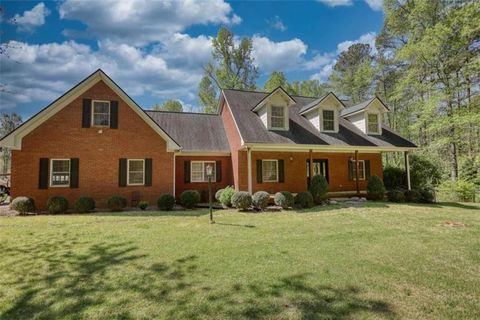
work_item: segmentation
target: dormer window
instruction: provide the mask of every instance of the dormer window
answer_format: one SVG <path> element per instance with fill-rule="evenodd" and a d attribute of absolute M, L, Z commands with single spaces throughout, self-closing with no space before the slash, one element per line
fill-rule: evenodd
<path fill-rule="evenodd" d="M 93 100 L 92 103 L 92 124 L 90 124 L 94 127 L 109 127 L 110 125 L 110 101 L 105 101 Z"/>
<path fill-rule="evenodd" d="M 369 113 L 367 116 L 368 125 L 367 123 L 368 134 L 379 134 L 380 132 L 380 126 L 379 119 L 379 115 L 374 113 Z"/>
<path fill-rule="evenodd" d="M 322 110 L 322 125 L 323 131 L 335 131 L 335 111 L 333 110 Z"/>
<path fill-rule="evenodd" d="M 275 106 L 271 105 L 271 110 L 270 123 L 271 129 L 285 129 L 285 108 L 282 106 Z"/>

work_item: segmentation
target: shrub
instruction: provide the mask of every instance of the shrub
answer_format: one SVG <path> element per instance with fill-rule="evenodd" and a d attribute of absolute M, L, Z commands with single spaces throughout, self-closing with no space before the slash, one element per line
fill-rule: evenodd
<path fill-rule="evenodd" d="M 385 195 L 385 188 L 383 182 L 379 177 L 374 175 L 375 176 L 371 176 L 368 180 L 367 187 L 367 194 L 369 199 L 374 200 L 383 200 Z"/>
<path fill-rule="evenodd" d="M 47 208 L 50 214 L 55 214 L 64 213 L 67 211 L 68 207 L 68 201 L 65 197 L 61 196 L 53 196 L 48 199 L 47 204 Z"/>
<path fill-rule="evenodd" d="M 410 167 L 411 187 L 414 189 L 431 189 L 435 187 L 440 183 L 441 177 L 441 172 L 439 166 L 428 158 L 418 155 L 410 155 Z"/>
<path fill-rule="evenodd" d="M 404 194 L 406 203 L 407 202 L 419 202 L 421 198 L 420 192 L 416 190 L 406 190 Z"/>
<path fill-rule="evenodd" d="M 200 202 L 201 198 L 201 197 L 200 193 L 196 190 L 187 190 L 182 193 L 180 197 L 180 201 L 183 207 L 187 209 L 193 209 Z"/>
<path fill-rule="evenodd" d="M 157 207 L 158 205 L 159 210 L 165 211 L 169 211 L 173 209 L 174 208 L 175 200 L 174 196 L 170 194 L 166 193 L 160 196 L 157 202 Z"/>
<path fill-rule="evenodd" d="M 236 208 L 241 210 L 245 210 L 249 209 L 252 205 L 252 196 L 247 192 L 241 191 L 237 191 L 239 192 L 235 192 L 231 198 L 231 200 L 232 206 Z"/>
<path fill-rule="evenodd" d="M 295 199 L 295 203 L 301 208 L 310 208 L 314 206 L 313 198 L 312 194 L 309 192 L 300 192 L 296 195 Z"/>
<path fill-rule="evenodd" d="M 399 189 L 394 189 L 396 190 L 391 190 L 387 192 L 387 197 L 388 201 L 393 202 L 399 203 L 405 201 L 405 198 L 404 191 Z"/>
<path fill-rule="evenodd" d="M 289 209 L 287 208 L 293 207 L 294 203 L 294 199 L 293 194 L 287 191 L 280 191 L 282 192 L 277 192 L 274 197 L 274 201 L 275 205 L 280 206 L 284 209 Z"/>
<path fill-rule="evenodd" d="M 400 168 L 388 166 L 383 169 L 383 179 L 384 185 L 387 190 L 391 190 L 396 189 L 405 188 L 406 184 L 405 182 L 406 176 L 406 174 L 404 170 Z"/>
<path fill-rule="evenodd" d="M 146 209 L 147 209 L 147 208 L 149 205 L 148 201 L 140 201 L 138 205 L 138 206 L 142 211 Z"/>
<path fill-rule="evenodd" d="M 258 191 L 253 195 L 252 200 L 253 206 L 258 209 L 263 210 L 268 206 L 268 204 L 270 197 L 269 193 L 268 193 L 264 191 Z"/>
<path fill-rule="evenodd" d="M 95 208 L 95 202 L 93 198 L 89 197 L 81 197 L 77 199 L 74 205 L 75 211 L 81 213 L 86 213 L 94 210 Z"/>
<path fill-rule="evenodd" d="M 329 186 L 327 181 L 325 177 L 322 175 L 314 175 L 312 179 L 309 187 L 309 191 L 313 197 L 314 201 L 316 204 L 320 204 L 322 200 L 324 200 L 325 197 L 328 191 Z"/>
<path fill-rule="evenodd" d="M 447 180 L 440 185 L 438 189 L 438 197 L 440 201 L 459 201 L 464 202 L 473 201 L 474 197 L 475 190 L 475 186 L 473 183 L 461 180 L 455 181 Z"/>
<path fill-rule="evenodd" d="M 233 187 L 229 186 L 227 186 L 223 191 L 220 196 L 220 201 L 222 205 L 226 207 L 230 207 L 232 206 L 232 202 L 231 199 L 234 193 L 235 193 L 235 189 Z"/>
<path fill-rule="evenodd" d="M 222 193 L 224 190 L 225 189 L 219 189 L 215 194 L 215 199 L 219 202 L 220 202 L 220 198 Z"/>
<path fill-rule="evenodd" d="M 10 203 L 10 208 L 17 211 L 21 214 L 24 214 L 28 212 L 33 212 L 35 209 L 34 199 L 28 197 L 20 196 L 21 197 L 17 197 Z"/>
<path fill-rule="evenodd" d="M 433 203 L 434 197 L 433 193 L 431 190 L 425 189 L 423 189 L 419 191 L 420 195 L 420 202 L 423 203 Z"/>
<path fill-rule="evenodd" d="M 112 211 L 122 211 L 127 205 L 127 200 L 125 197 L 121 196 L 113 196 L 108 199 L 107 204 L 108 208 Z"/>

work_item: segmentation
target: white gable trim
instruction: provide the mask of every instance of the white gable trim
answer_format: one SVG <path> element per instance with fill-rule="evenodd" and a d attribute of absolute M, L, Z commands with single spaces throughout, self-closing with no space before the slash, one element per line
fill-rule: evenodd
<path fill-rule="evenodd" d="M 332 92 L 330 92 L 327 94 L 322 98 L 320 100 L 317 104 L 306 110 L 298 114 L 303 115 L 304 115 L 313 111 L 320 108 L 320 106 L 324 100 L 326 100 L 329 96 L 333 96 L 335 100 L 337 100 L 341 107 L 341 109 L 342 111 L 345 107 L 341 100 L 339 100 L 337 96 Z"/>
<path fill-rule="evenodd" d="M 347 118 L 354 115 L 364 112 L 365 112 L 374 101 L 378 101 L 384 109 L 383 112 L 389 112 L 389 110 L 387 106 L 382 102 L 382 100 L 377 97 L 375 97 L 362 109 L 359 110 L 345 115 L 342 115 L 343 118 Z"/>
<path fill-rule="evenodd" d="M 236 129 L 240 138 L 240 141 L 242 147 L 244 144 L 244 140 L 242 136 L 237 123 L 234 115 L 227 99 L 225 95 L 223 89 L 222 92 L 222 97 L 225 101 L 225 103 L 229 111 L 234 123 Z M 223 107 L 223 105 L 225 104 L 221 104 L 222 109 Z M 221 113 L 223 109 L 219 111 Z"/>
<path fill-rule="evenodd" d="M 106 75 L 103 71 L 99 69 L 63 95 L 48 106 L 39 112 L 22 125 L 5 137 L 0 142 L 0 146 L 10 148 L 16 150 L 21 150 L 23 138 L 39 126 L 72 102 L 98 82 L 103 81 L 125 102 L 156 132 L 167 141 L 167 151 L 181 150 L 181 148 L 167 133 L 160 128 L 158 124 L 145 113 L 125 92 Z"/>
<path fill-rule="evenodd" d="M 278 93 L 287 98 L 287 106 L 289 107 L 297 102 L 281 87 L 278 87 L 262 99 L 252 110 L 254 112 L 258 111 L 269 99 L 270 97 Z"/>

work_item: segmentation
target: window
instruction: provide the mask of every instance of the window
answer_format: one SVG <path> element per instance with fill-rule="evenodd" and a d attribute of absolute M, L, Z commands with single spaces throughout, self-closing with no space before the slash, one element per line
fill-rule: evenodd
<path fill-rule="evenodd" d="M 358 160 L 359 174 L 359 180 L 365 180 L 365 161 L 363 160 Z M 356 178 L 356 169 L 355 162 L 356 161 L 352 160 L 352 176 L 354 181 Z"/>
<path fill-rule="evenodd" d="M 93 102 L 92 100 L 92 126 L 102 127 L 106 127 L 110 126 L 110 102 L 108 101 L 98 101 L 94 100 Z"/>
<path fill-rule="evenodd" d="M 335 131 L 335 124 L 334 115 L 336 113 L 332 110 L 324 110 L 322 111 L 323 131 Z"/>
<path fill-rule="evenodd" d="M 213 161 L 192 161 L 191 164 L 191 182 L 208 182 L 207 169 L 208 166 L 211 166 L 213 170 L 212 171 L 212 182 L 215 182 L 216 178 L 216 163 Z"/>
<path fill-rule="evenodd" d="M 285 127 L 285 116 L 284 111 L 285 113 L 285 108 L 281 106 L 271 106 L 271 128 L 278 129 L 284 129 Z"/>
<path fill-rule="evenodd" d="M 262 181 L 265 182 L 278 182 L 278 160 L 262 160 Z"/>
<path fill-rule="evenodd" d="M 145 160 L 143 159 L 128 159 L 127 172 L 127 185 L 144 185 L 145 170 Z"/>
<path fill-rule="evenodd" d="M 51 162 L 51 183 L 50 183 L 52 187 L 68 187 L 70 184 L 70 159 L 52 159 Z"/>
<path fill-rule="evenodd" d="M 368 133 L 379 133 L 379 118 L 378 114 L 368 114 L 367 121 L 368 119 Z"/>

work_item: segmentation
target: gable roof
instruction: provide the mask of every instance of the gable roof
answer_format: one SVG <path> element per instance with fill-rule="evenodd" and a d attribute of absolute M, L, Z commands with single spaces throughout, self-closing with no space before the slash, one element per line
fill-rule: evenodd
<path fill-rule="evenodd" d="M 341 100 L 332 92 L 330 92 L 321 97 L 322 98 L 318 98 L 310 103 L 304 106 L 300 109 L 299 114 L 303 115 L 304 114 L 313 109 L 317 106 L 324 100 L 328 97 L 328 96 L 333 95 L 336 100 L 340 102 L 341 105 L 345 107 L 345 106 Z"/>
<path fill-rule="evenodd" d="M 343 110 L 342 109 L 341 116 L 348 116 L 361 111 L 367 108 L 373 101 L 378 100 L 386 110 L 389 110 L 387 106 L 377 97 L 373 97 L 375 98 L 370 99 L 356 105 L 351 106 Z"/>
<path fill-rule="evenodd" d="M 232 113 L 245 144 L 251 144 L 255 143 L 268 144 L 292 145 L 299 144 L 306 145 L 348 147 L 355 146 L 376 148 L 380 147 L 385 148 L 415 148 L 416 145 L 395 133 L 390 129 L 385 126 L 381 136 L 370 136 L 365 134 L 349 121 L 342 118 L 339 119 L 339 133 L 328 133 L 320 132 L 303 116 L 299 114 L 303 107 L 311 104 L 319 98 L 313 98 L 294 96 L 296 103 L 289 108 L 289 131 L 279 131 L 267 130 L 258 115 L 250 110 L 269 94 L 260 92 L 252 92 L 236 90 L 224 90 L 224 95 L 226 100 L 230 107 Z"/>
<path fill-rule="evenodd" d="M 22 138 L 46 121 L 101 80 L 109 87 L 125 102 L 156 132 L 167 141 L 167 150 L 180 150 L 181 148 L 173 138 L 171 137 L 141 108 L 109 77 L 100 69 L 98 69 L 64 94 L 29 119 L 20 126 L 0 140 L 0 146 L 7 147 L 18 150 L 21 150 Z"/>
<path fill-rule="evenodd" d="M 145 111 L 150 117 L 182 146 L 182 152 L 207 152 L 230 153 L 230 147 L 227 139 L 226 134 L 221 116 L 217 114 L 194 113 L 180 112 L 150 111 Z"/>
<path fill-rule="evenodd" d="M 280 91 L 289 98 L 291 104 L 293 104 L 296 102 L 294 98 L 284 89 L 280 86 L 279 86 L 273 90 L 269 93 L 265 93 L 265 96 L 259 101 L 257 103 L 254 107 L 253 105 L 252 111 L 257 111 L 261 106 L 265 100 L 266 100 L 271 96 L 273 96 L 276 92 Z"/>

